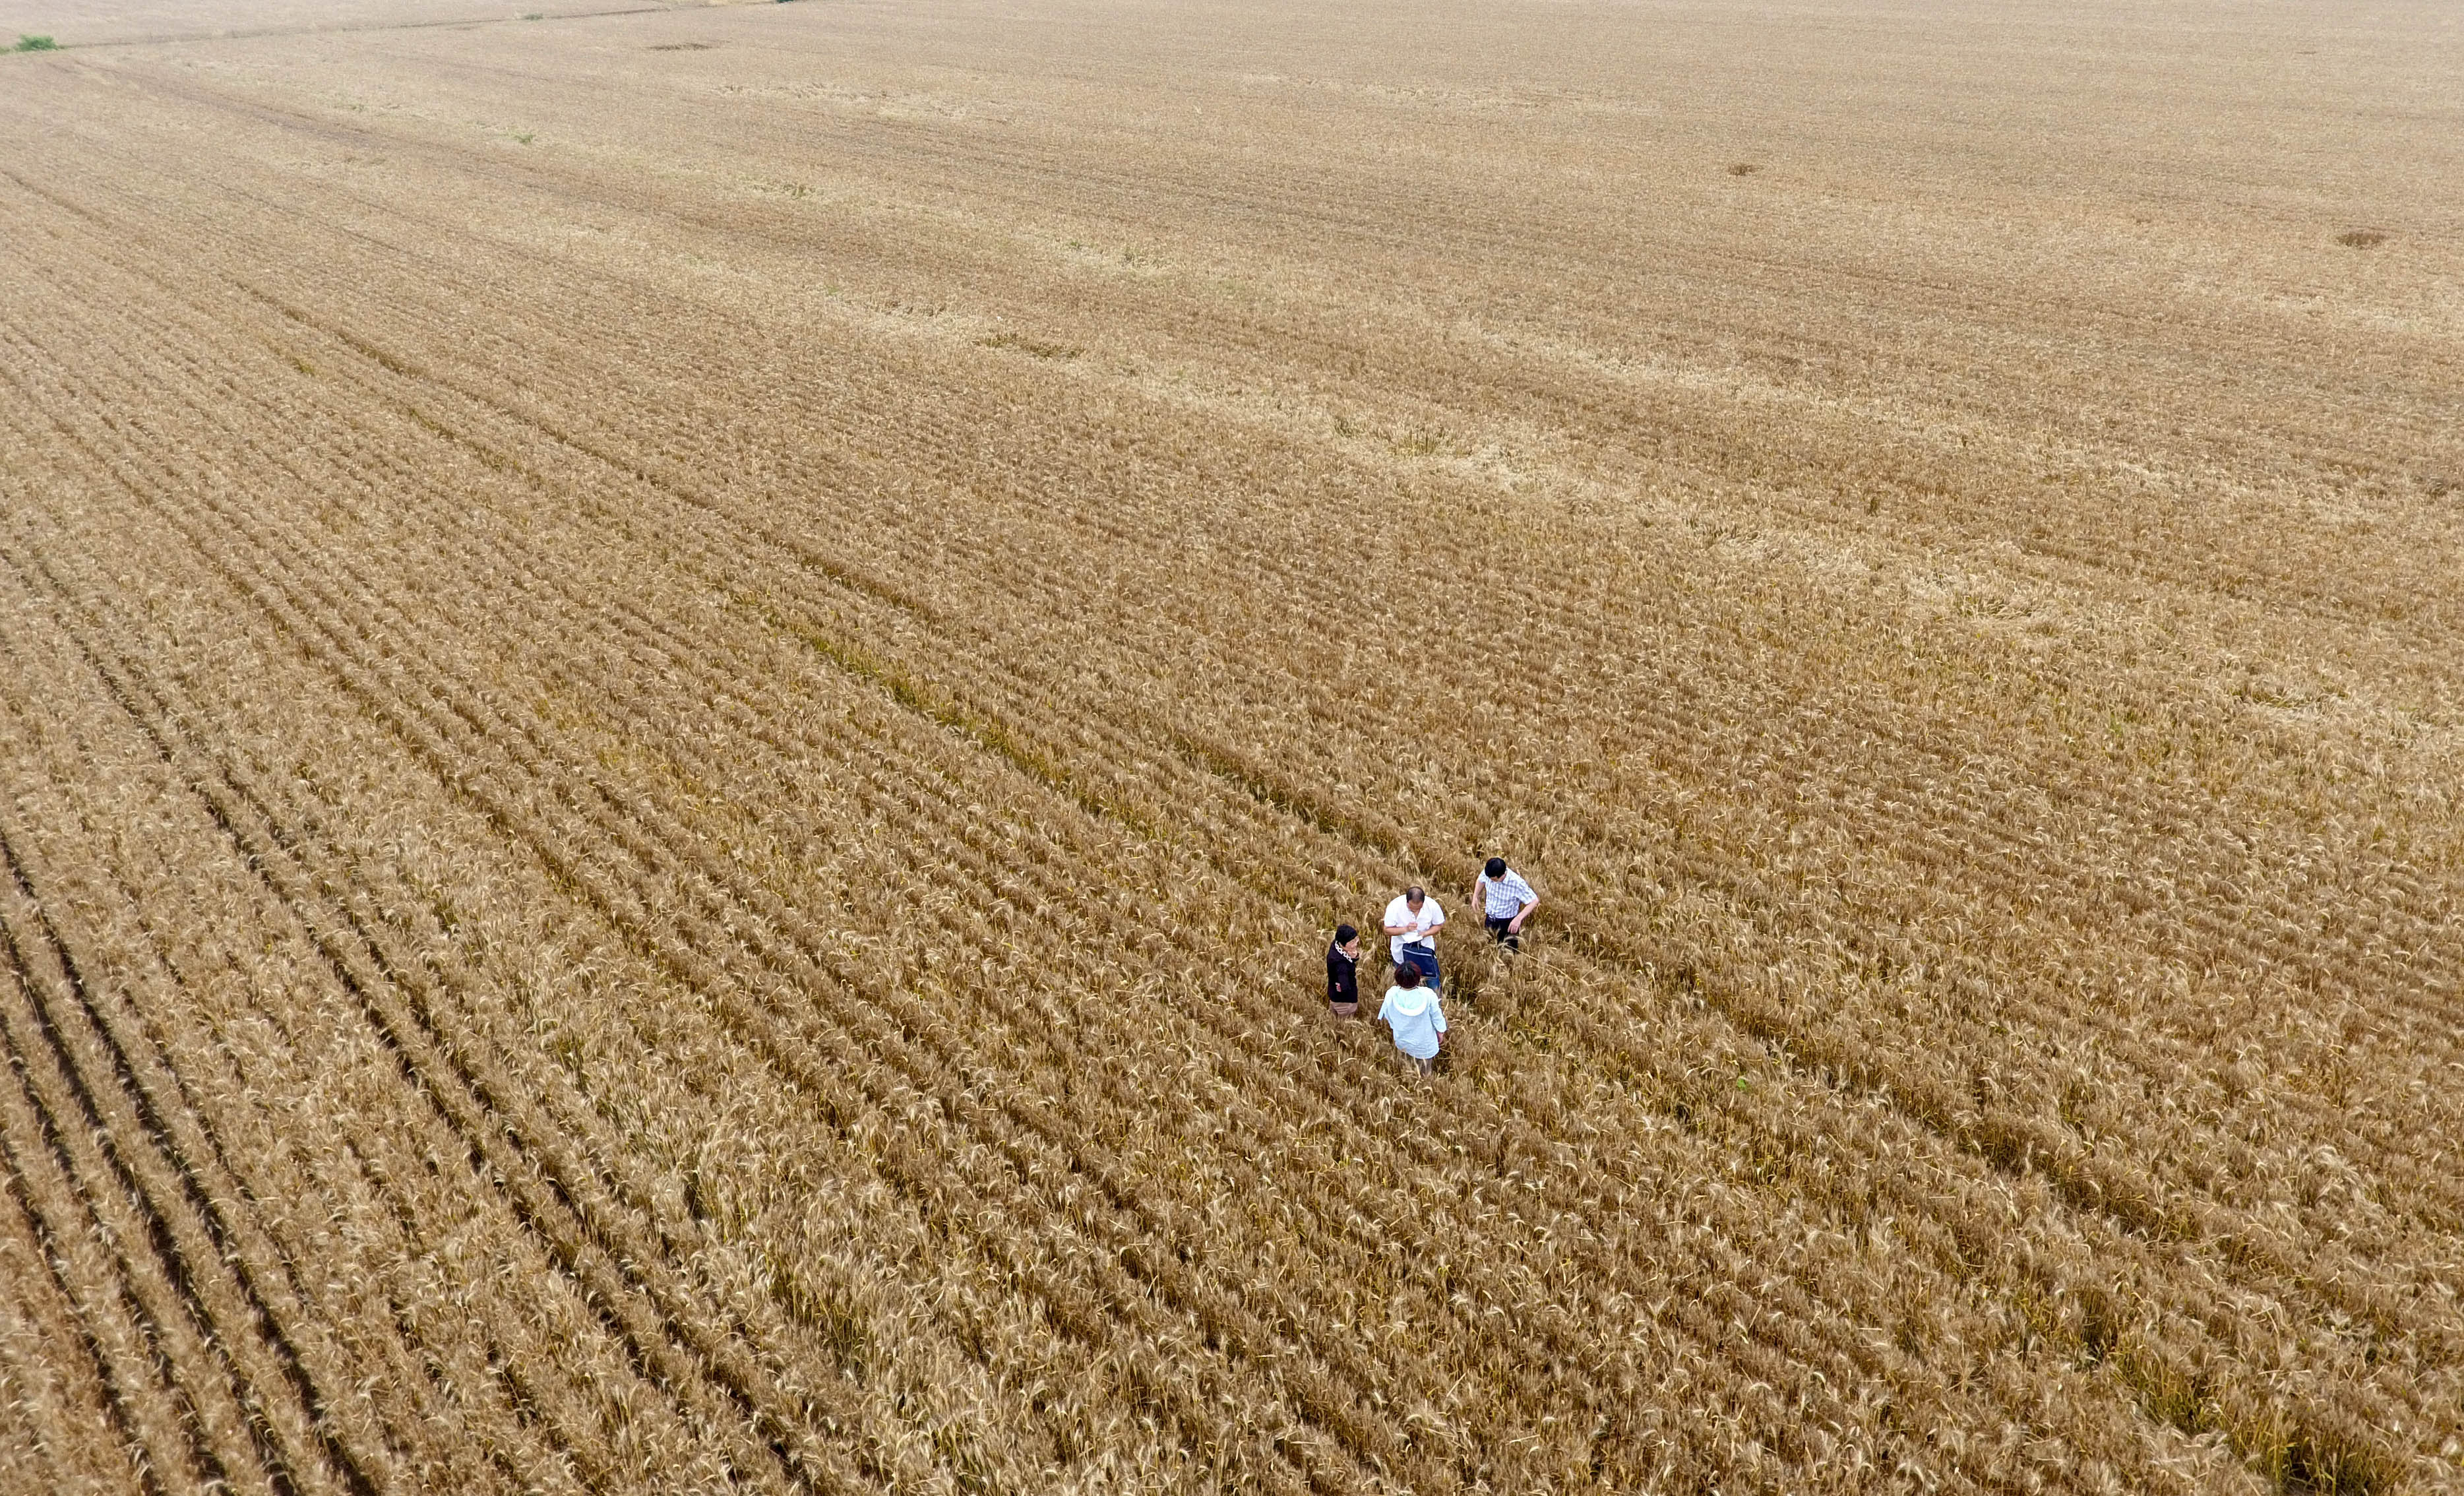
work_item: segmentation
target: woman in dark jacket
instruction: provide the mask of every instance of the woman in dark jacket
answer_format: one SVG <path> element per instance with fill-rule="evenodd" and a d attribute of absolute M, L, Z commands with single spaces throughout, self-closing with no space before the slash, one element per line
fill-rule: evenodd
<path fill-rule="evenodd" d="M 1358 996 L 1356 966 L 1359 955 L 1358 932 L 1351 924 L 1337 926 L 1332 943 L 1327 951 L 1327 992 L 1331 1013 L 1338 1018 L 1356 1019 Z"/>

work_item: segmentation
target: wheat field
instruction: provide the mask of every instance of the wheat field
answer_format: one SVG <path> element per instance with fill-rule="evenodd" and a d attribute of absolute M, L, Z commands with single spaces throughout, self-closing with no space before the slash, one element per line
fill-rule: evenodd
<path fill-rule="evenodd" d="M 2441 3 L 1535 0 L 918 0 L 517 11 L 472 0 L 1 0 L 0 109 L 0 1489 L 13 1492 L 2449 1491 L 2464 1478 L 2464 20 Z M 1447 904 L 1448 1055 L 1427 1081 L 1322 1001 L 1322 947 L 1416 880 Z M 1485 945 L 1468 886 L 1498 851 L 1543 895 L 1519 956 Z"/>

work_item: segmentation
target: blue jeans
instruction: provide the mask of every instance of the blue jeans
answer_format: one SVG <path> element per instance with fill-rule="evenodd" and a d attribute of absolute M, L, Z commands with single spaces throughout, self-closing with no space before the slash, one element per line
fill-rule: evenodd
<path fill-rule="evenodd" d="M 1421 972 L 1426 985 L 1435 990 L 1441 989 L 1441 979 L 1434 944 L 1427 942 L 1405 944 L 1402 954 L 1404 963 L 1416 968 Z"/>

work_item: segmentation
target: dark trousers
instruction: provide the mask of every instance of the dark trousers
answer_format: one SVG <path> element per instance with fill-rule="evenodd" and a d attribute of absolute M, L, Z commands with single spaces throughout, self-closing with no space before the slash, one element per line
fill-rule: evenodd
<path fill-rule="evenodd" d="M 1485 927 L 1491 938 L 1512 950 L 1519 951 L 1520 939 L 1519 934 L 1510 930 L 1511 917 L 1486 916 Z"/>
<path fill-rule="evenodd" d="M 1435 991 L 1442 986 L 1435 947 L 1430 944 L 1407 944 L 1403 949 L 1403 962 L 1421 971 L 1426 985 Z"/>

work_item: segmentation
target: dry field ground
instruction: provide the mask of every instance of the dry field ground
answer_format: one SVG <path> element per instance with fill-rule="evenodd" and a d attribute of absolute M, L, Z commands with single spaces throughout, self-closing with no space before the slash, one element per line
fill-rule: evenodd
<path fill-rule="evenodd" d="M 475 3 L 0 0 L 0 29 L 59 41 L 0 61 L 0 1490 L 142 1492 L 2458 1490 L 2464 1473 L 2464 20 L 2451 4 L 1301 4 L 847 0 L 535 18 Z M 1450 901 L 1455 1046 L 1427 1084 L 1316 997 L 1323 933 L 1417 877 Z M 1507 966 L 1476 948 L 1464 885 L 1497 848 L 1546 895 L 1532 948 Z"/>

